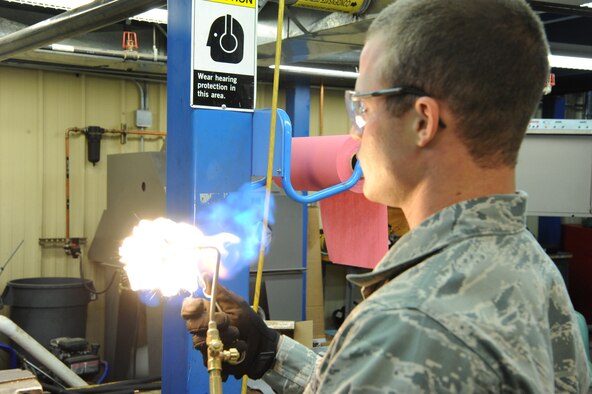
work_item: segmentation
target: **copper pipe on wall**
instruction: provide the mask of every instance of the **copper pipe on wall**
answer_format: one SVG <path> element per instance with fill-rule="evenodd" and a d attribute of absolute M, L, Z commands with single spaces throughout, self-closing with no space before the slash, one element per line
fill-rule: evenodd
<path fill-rule="evenodd" d="M 141 142 L 144 136 L 155 137 L 161 137 L 166 138 L 167 133 L 158 131 L 128 131 L 124 126 L 123 130 L 115 130 L 117 129 L 105 130 L 104 134 L 108 137 L 118 135 L 120 138 L 121 144 L 125 144 L 127 141 L 127 135 L 138 135 L 142 137 Z M 142 143 L 141 151 L 144 151 Z"/>
<path fill-rule="evenodd" d="M 129 131 L 124 128 L 123 130 L 115 129 L 105 129 L 104 134 L 121 135 L 142 135 L 153 136 L 166 137 L 167 133 L 166 132 L 156 131 L 139 131 L 131 130 Z"/>

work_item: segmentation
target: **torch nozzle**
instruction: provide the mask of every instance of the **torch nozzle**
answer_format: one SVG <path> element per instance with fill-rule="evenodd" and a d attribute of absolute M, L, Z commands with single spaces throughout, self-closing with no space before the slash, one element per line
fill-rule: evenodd
<path fill-rule="evenodd" d="M 210 298 L 211 305 L 209 313 L 209 319 L 210 323 L 214 321 L 215 308 L 221 309 L 216 301 L 217 289 L 217 285 L 219 274 L 220 265 L 221 259 L 221 254 L 217 247 L 209 246 L 206 247 L 200 247 L 200 249 L 213 249 L 216 253 L 216 262 L 213 275 L 211 287 L 211 294 L 207 295 L 204 290 L 204 294 L 205 296 Z M 203 278 L 199 278 L 204 285 L 206 284 Z"/>

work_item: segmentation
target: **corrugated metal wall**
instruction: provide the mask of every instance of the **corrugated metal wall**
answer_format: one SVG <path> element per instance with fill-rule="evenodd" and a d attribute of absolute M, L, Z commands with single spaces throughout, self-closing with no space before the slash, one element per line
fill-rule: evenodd
<path fill-rule="evenodd" d="M 12 252 L 23 239 L 23 245 L 0 275 L 0 289 L 4 289 L 8 281 L 19 278 L 54 276 L 78 277 L 80 273 L 78 260 L 66 256 L 61 246 L 43 247 L 39 241 L 44 238 L 62 238 L 66 237 L 65 202 L 65 137 L 67 128 L 97 126 L 109 129 L 121 129 L 122 124 L 127 124 L 128 129 L 135 129 L 135 110 L 139 108 L 140 97 L 137 85 L 131 81 L 90 76 L 2 67 L 0 71 L 0 264 L 4 264 Z M 129 136 L 127 143 L 121 144 L 118 137 L 104 137 L 101 144 L 101 160 L 94 166 L 86 160 L 86 142 L 84 136 L 77 133 L 70 136 L 70 237 L 86 237 L 85 251 L 91 243 L 102 213 L 106 206 L 106 155 L 115 153 L 138 152 L 142 147 L 138 136 Z M 149 130 L 166 131 L 166 84 L 150 84 L 148 88 L 150 109 L 153 115 L 153 127 Z M 89 305 L 87 338 L 92 341 L 102 343 L 104 306 L 101 297 Z M 95 287 L 100 291 L 106 284 L 102 268 L 84 258 L 84 275 L 95 282 Z M 144 144 L 144 151 L 158 151 L 163 145 L 163 139 L 146 137 Z"/>
<path fill-rule="evenodd" d="M 77 278 L 80 274 L 79 261 L 66 256 L 60 244 L 50 247 L 40 246 L 40 239 L 66 237 L 65 173 L 65 137 L 67 128 L 97 126 L 109 129 L 120 129 L 124 123 L 130 130 L 135 128 L 135 111 L 140 105 L 139 89 L 133 81 L 64 73 L 0 67 L 0 266 L 4 264 L 10 255 L 23 239 L 23 244 L 0 276 L 0 290 L 4 289 L 8 281 L 19 278 L 64 276 Z M 118 138 L 104 136 L 101 146 L 101 159 L 94 167 L 86 158 L 86 138 L 78 132 L 70 135 L 70 237 L 86 237 L 83 253 L 88 250 L 106 204 L 107 154 L 140 152 L 141 145 L 138 137 L 129 136 L 127 144 L 121 144 Z M 348 132 L 348 122 L 343 103 L 343 90 L 325 89 L 324 134 L 342 134 Z M 148 84 L 149 108 L 153 115 L 153 127 L 148 131 L 166 131 L 166 84 Z M 98 301 L 90 302 L 88 312 L 87 337 L 91 342 L 103 343 L 104 329 L 104 301 L 100 296 Z M 85 257 L 83 267 L 85 277 L 93 281 L 98 291 L 104 289 L 110 278 L 103 275 L 103 268 Z M 319 89 L 314 87 L 311 91 L 310 135 L 319 135 Z M 271 107 L 271 85 L 260 84 L 257 91 L 257 107 Z M 159 151 L 163 145 L 163 140 L 158 138 L 145 138 L 145 151 Z M 280 93 L 279 108 L 285 107 L 284 95 Z M 7 314 L 7 307 L 1 312 Z"/>

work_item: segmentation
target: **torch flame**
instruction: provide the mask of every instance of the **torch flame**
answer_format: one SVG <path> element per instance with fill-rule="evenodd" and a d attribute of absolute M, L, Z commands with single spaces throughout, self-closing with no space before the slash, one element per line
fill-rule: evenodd
<path fill-rule="evenodd" d="M 228 233 L 221 233 L 211 236 L 204 235 L 197 227 L 183 223 L 177 223 L 167 218 L 159 218 L 152 221 L 142 219 L 133 231 L 132 235 L 124 240 L 119 250 L 120 260 L 123 264 L 128 276 L 132 290 L 159 290 L 163 296 L 172 296 L 184 290 L 192 293 L 197 290 L 203 271 L 213 272 L 219 252 L 222 260 L 228 255 L 227 247 L 237 243 L 241 240 L 235 235 Z M 226 276 L 225 268 L 221 266 L 220 276 Z"/>
<path fill-rule="evenodd" d="M 202 273 L 206 272 L 213 273 L 219 256 L 221 261 L 219 274 L 221 278 L 228 278 L 248 267 L 258 256 L 261 243 L 267 248 L 272 240 L 270 227 L 262 228 L 265 197 L 265 190 L 250 184 L 245 184 L 236 192 L 228 193 L 223 200 L 215 201 L 201 205 L 196 218 L 203 231 L 192 225 L 175 222 L 169 219 L 161 218 L 151 221 L 142 219 L 133 230 L 133 234 L 124 240 L 119 250 L 120 260 L 124 265 L 133 290 L 159 290 L 163 296 L 172 296 L 183 290 L 194 292 L 198 288 Z M 270 198 L 268 225 L 273 223 L 273 198 Z"/>

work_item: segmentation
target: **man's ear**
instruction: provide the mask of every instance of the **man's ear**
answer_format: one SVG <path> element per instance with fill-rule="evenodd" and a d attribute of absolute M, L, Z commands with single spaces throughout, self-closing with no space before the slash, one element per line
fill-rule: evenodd
<path fill-rule="evenodd" d="M 417 145 L 420 147 L 425 147 L 434 140 L 439 130 L 440 110 L 439 103 L 433 98 L 425 96 L 417 99 L 415 103 L 414 108 L 418 117 L 416 123 Z"/>

